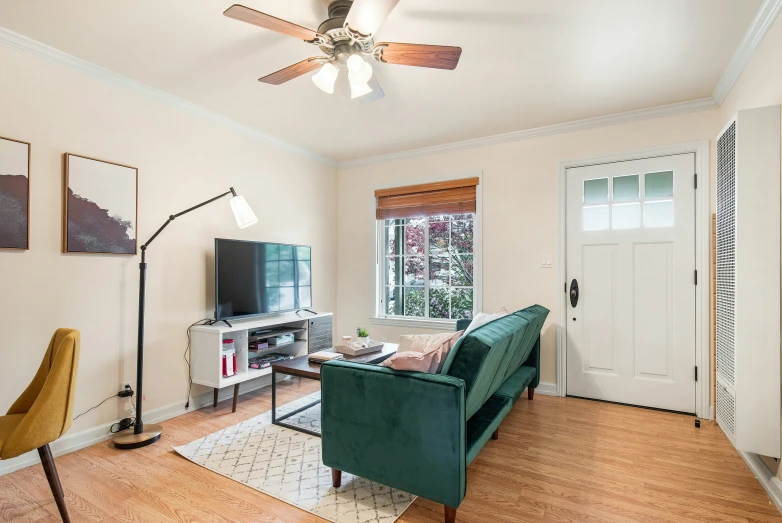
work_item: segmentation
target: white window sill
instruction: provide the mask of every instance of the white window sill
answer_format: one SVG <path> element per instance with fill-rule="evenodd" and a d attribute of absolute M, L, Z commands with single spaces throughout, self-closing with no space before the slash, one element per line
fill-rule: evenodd
<path fill-rule="evenodd" d="M 437 330 L 441 332 L 448 332 L 455 331 L 456 325 L 456 320 L 420 319 L 396 317 L 370 317 L 370 324 L 375 325 L 410 328 L 413 329 L 428 329 Z"/>

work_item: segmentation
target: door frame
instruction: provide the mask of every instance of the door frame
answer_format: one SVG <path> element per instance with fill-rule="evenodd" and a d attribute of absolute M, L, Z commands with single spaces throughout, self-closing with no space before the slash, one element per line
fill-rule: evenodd
<path fill-rule="evenodd" d="M 557 371 L 556 396 L 565 397 L 567 388 L 567 292 L 565 288 L 567 277 L 566 271 L 567 263 L 567 170 L 572 168 L 682 154 L 694 153 L 697 182 L 695 205 L 695 251 L 698 282 L 696 292 L 695 309 L 695 360 L 698 367 L 698 381 L 696 387 L 696 416 L 705 419 L 714 419 L 710 406 L 710 380 L 711 376 L 709 342 L 710 284 L 711 280 L 709 247 L 711 217 L 710 194 L 711 177 L 710 162 L 710 141 L 699 141 L 589 157 L 559 162 L 558 171 L 558 235 L 557 258 L 557 316 L 556 363 Z"/>

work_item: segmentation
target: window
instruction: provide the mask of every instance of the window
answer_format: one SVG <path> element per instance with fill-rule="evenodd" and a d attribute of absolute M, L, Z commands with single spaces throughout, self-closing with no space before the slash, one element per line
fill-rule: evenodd
<path fill-rule="evenodd" d="M 609 178 L 602 178 L 585 180 L 583 186 L 582 226 L 585 231 L 594 231 L 612 229 L 625 229 L 667 227 L 674 227 L 673 182 L 673 171 L 638 174 L 611 177 L 609 184 Z M 639 191 L 643 186 L 643 194 Z"/>
<path fill-rule="evenodd" d="M 378 283 L 377 316 L 388 319 L 450 321 L 472 318 L 477 307 L 476 256 L 476 222 L 477 178 L 470 190 L 448 188 L 431 191 L 420 191 L 426 185 L 395 189 L 403 193 L 390 196 L 378 196 Z M 418 192 L 410 192 L 414 187 Z M 446 201 L 450 196 L 454 201 Z"/>

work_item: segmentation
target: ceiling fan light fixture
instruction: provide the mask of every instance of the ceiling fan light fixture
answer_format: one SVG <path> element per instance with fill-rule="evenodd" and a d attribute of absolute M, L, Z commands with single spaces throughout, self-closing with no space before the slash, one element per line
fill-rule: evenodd
<path fill-rule="evenodd" d="M 312 78 L 313 83 L 324 92 L 328 94 L 333 94 L 336 80 L 339 74 L 339 70 L 331 63 L 327 63 L 322 66 L 319 72 L 315 74 Z"/>
<path fill-rule="evenodd" d="M 348 77 L 351 84 L 366 84 L 372 77 L 373 71 L 371 65 L 363 60 L 359 56 L 358 61 L 360 64 L 354 61 L 351 68 L 350 58 L 348 61 Z M 353 55 L 352 58 L 358 55 Z"/>

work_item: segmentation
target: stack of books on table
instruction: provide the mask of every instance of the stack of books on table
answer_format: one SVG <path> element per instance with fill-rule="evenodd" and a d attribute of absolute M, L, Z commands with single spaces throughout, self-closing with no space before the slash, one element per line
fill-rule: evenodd
<path fill-rule="evenodd" d="M 342 359 L 344 358 L 343 354 L 333 352 L 321 351 L 320 352 L 316 352 L 309 355 L 309 361 L 315 363 L 321 363 L 332 360 Z"/>
<path fill-rule="evenodd" d="M 250 369 L 262 369 L 270 367 L 274 363 L 294 358 L 288 354 L 270 353 L 259 356 L 248 358 L 248 365 Z"/>

